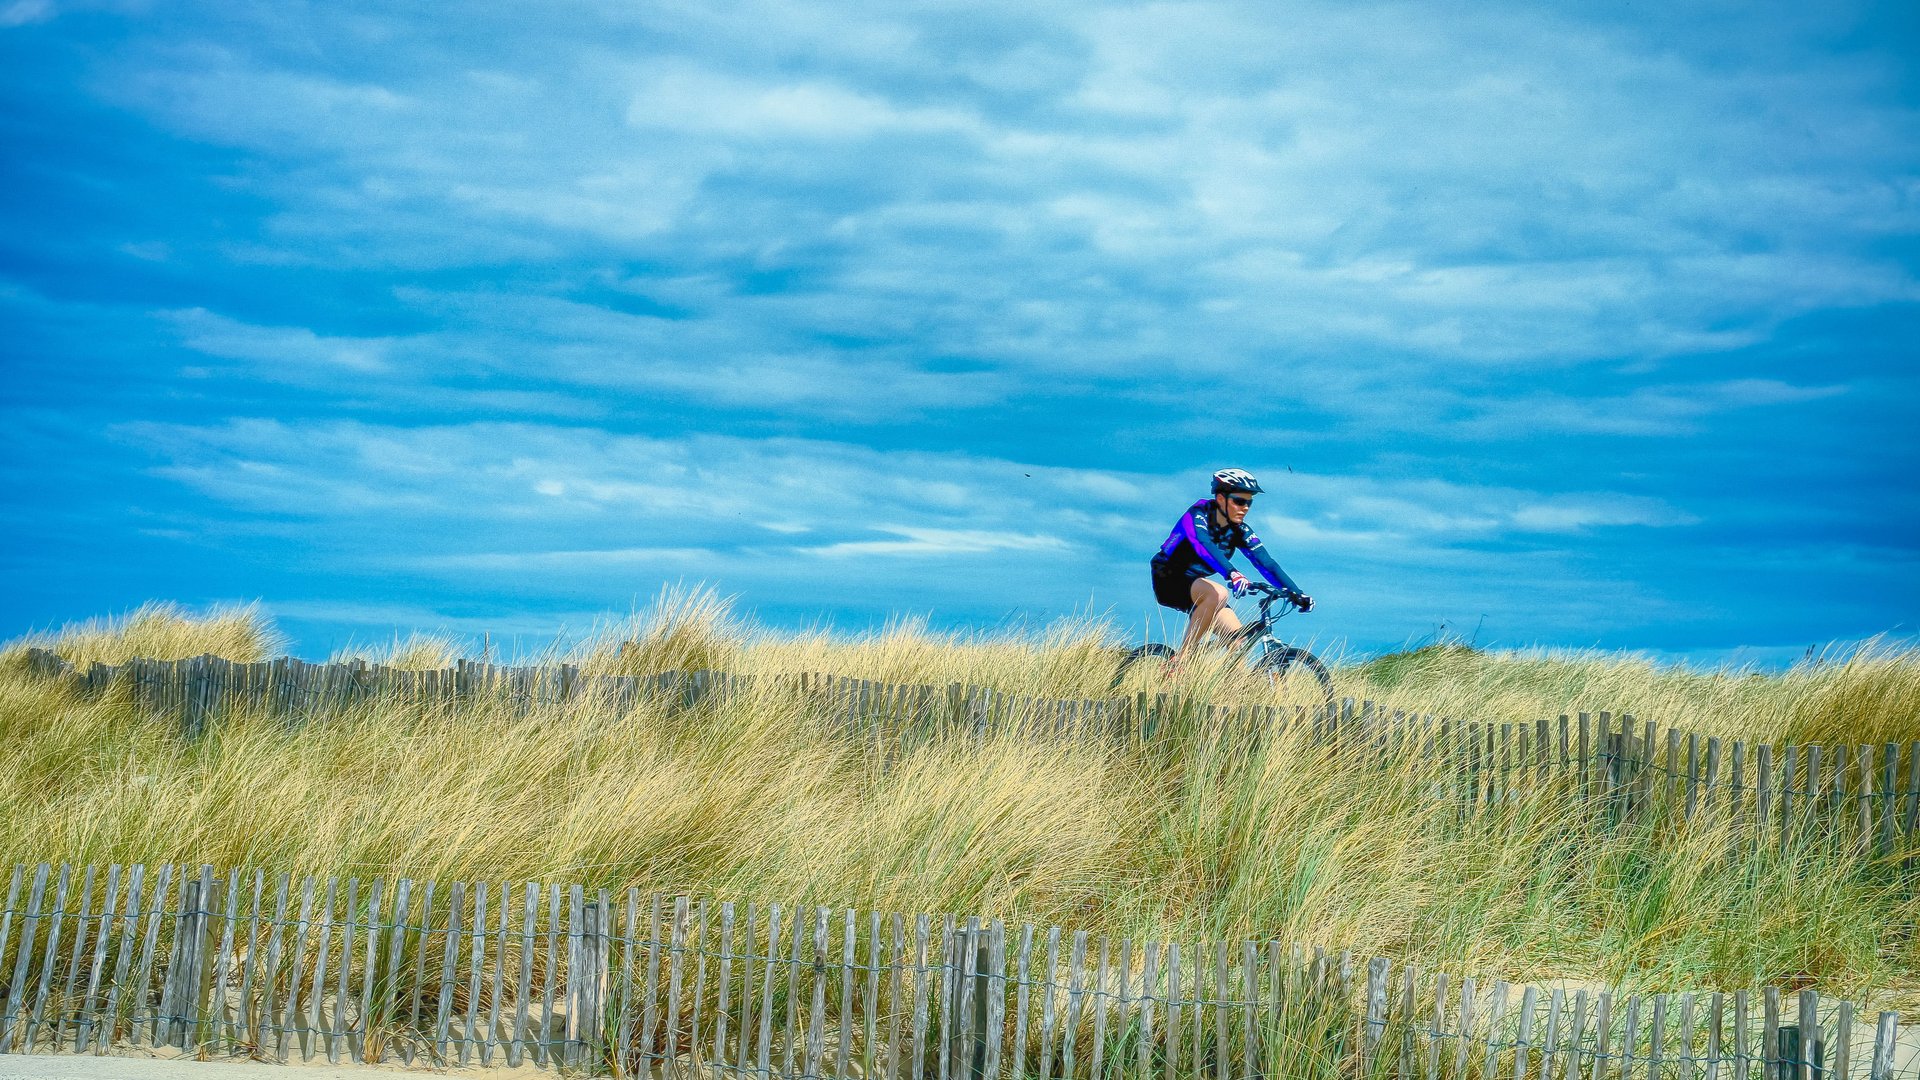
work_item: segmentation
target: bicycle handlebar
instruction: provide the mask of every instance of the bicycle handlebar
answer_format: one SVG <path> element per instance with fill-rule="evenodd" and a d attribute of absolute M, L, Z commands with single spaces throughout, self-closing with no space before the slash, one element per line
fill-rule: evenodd
<path fill-rule="evenodd" d="M 1247 592 L 1251 594 L 1263 594 L 1268 598 L 1261 601 L 1261 605 L 1263 609 L 1270 605 L 1275 599 L 1283 600 L 1293 607 L 1298 608 L 1299 604 L 1294 596 L 1275 586 L 1264 582 L 1249 581 L 1247 583 Z"/>

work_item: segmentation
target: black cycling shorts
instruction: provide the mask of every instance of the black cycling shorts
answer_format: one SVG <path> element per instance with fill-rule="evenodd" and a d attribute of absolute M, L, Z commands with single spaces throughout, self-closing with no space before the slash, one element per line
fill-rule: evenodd
<path fill-rule="evenodd" d="M 1155 565 L 1153 569 L 1152 582 L 1155 599 L 1161 606 L 1182 612 L 1191 612 L 1195 606 L 1191 594 L 1191 584 L 1206 574 L 1185 574 Z"/>

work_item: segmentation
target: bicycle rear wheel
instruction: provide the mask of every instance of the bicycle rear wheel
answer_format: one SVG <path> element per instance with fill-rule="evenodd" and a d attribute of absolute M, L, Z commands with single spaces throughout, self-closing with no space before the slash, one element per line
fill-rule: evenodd
<path fill-rule="evenodd" d="M 1118 689 L 1122 684 L 1133 667 L 1137 664 L 1150 659 L 1163 663 L 1174 656 L 1175 650 L 1168 645 L 1157 643 L 1150 643 L 1128 651 L 1121 659 L 1112 680 L 1110 689 Z"/>
<path fill-rule="evenodd" d="M 1323 707 L 1330 709 L 1334 706 L 1335 698 L 1332 679 L 1323 662 L 1307 650 L 1290 646 L 1270 647 L 1256 663 L 1255 670 L 1268 676 L 1269 680 L 1276 683 L 1289 676 L 1303 673 L 1311 676 L 1317 684 L 1323 698 Z"/>

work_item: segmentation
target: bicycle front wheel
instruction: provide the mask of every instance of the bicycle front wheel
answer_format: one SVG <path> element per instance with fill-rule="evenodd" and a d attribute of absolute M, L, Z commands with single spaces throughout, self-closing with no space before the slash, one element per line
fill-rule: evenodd
<path fill-rule="evenodd" d="M 1323 698 L 1323 706 L 1329 709 L 1333 707 L 1335 699 L 1332 679 L 1324 663 L 1307 650 L 1290 646 L 1277 646 L 1268 648 L 1257 663 L 1255 670 L 1268 676 L 1270 682 L 1276 684 L 1287 677 L 1298 674 L 1309 675 L 1316 683 Z"/>

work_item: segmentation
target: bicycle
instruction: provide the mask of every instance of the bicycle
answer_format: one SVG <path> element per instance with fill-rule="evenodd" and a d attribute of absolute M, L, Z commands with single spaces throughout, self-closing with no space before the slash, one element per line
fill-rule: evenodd
<path fill-rule="evenodd" d="M 1273 624 L 1299 608 L 1291 596 L 1266 583 L 1248 582 L 1247 592 L 1260 595 L 1258 617 L 1247 623 L 1223 647 L 1240 656 L 1252 655 L 1258 647 L 1258 655 L 1252 662 L 1252 670 L 1267 675 L 1270 682 L 1277 683 L 1298 671 L 1310 674 L 1322 692 L 1325 707 L 1332 708 L 1335 700 L 1332 679 L 1324 663 L 1308 650 L 1282 642 L 1273 634 Z M 1112 688 L 1117 690 L 1133 666 L 1152 657 L 1167 662 L 1176 654 L 1173 648 L 1162 643 L 1150 642 L 1127 652 L 1121 660 L 1112 681 Z M 1285 605 L 1277 614 L 1271 610 L 1277 603 Z"/>

